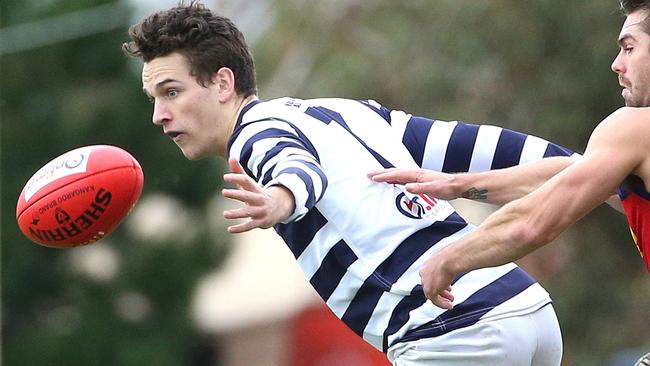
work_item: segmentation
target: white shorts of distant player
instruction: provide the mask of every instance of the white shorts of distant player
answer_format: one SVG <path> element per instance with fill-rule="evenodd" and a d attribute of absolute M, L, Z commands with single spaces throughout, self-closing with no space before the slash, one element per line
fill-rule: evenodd
<path fill-rule="evenodd" d="M 558 366 L 561 362 L 563 348 L 560 328 L 553 306 L 550 304 L 532 313 L 493 320 L 480 321 L 473 325 L 453 331 L 438 337 L 396 344 L 388 350 L 388 356 L 394 366 L 421 366 L 425 365 L 448 366 L 469 366 L 473 365 L 490 366 L 519 366 L 523 365 L 540 366 Z"/>

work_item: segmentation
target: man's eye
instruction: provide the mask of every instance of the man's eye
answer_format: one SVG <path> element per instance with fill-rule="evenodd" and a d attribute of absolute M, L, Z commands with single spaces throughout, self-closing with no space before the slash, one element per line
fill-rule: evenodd
<path fill-rule="evenodd" d="M 174 98 L 174 97 L 178 96 L 178 91 L 174 89 L 170 89 L 167 94 L 170 97 Z"/>

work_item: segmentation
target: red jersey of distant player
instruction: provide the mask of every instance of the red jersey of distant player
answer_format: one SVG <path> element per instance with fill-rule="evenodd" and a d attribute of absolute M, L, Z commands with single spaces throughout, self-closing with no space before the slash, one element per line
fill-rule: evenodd
<path fill-rule="evenodd" d="M 646 189 L 643 181 L 638 176 L 629 176 L 619 189 L 619 193 L 631 230 L 632 236 L 645 263 L 648 271 L 650 274 L 650 193 Z"/>

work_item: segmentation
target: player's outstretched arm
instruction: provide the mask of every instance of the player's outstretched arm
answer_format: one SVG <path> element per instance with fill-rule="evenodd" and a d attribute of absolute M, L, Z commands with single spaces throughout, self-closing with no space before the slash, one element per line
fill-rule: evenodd
<path fill-rule="evenodd" d="M 536 189 L 550 178 L 570 165 L 576 157 L 558 156 L 507 168 L 474 173 L 464 173 L 452 174 L 423 169 L 400 169 L 396 168 L 371 172 L 367 176 L 374 181 L 405 185 L 408 191 L 417 194 L 422 193 L 446 200 L 462 198 L 493 204 L 503 204 L 522 197 Z"/>
<path fill-rule="evenodd" d="M 236 185 L 238 189 L 222 189 L 222 196 L 242 202 L 244 206 L 236 209 L 226 210 L 223 214 L 226 219 L 245 219 L 244 223 L 228 226 L 228 232 L 233 233 L 242 233 L 257 228 L 268 228 L 284 220 L 290 216 L 294 209 L 294 200 L 293 196 L 289 190 L 279 185 L 270 186 L 266 188 L 261 186 L 246 174 L 238 161 L 234 158 L 230 158 L 228 161 L 231 172 L 224 175 L 224 182 L 231 184 Z"/>
<path fill-rule="evenodd" d="M 607 199 L 612 191 L 630 174 L 635 174 L 647 156 L 648 142 L 642 137 L 650 134 L 650 128 L 638 111 L 625 110 L 613 114 L 601 123 L 592 134 L 584 156 L 527 196 L 507 204 L 486 219 L 476 230 L 457 242 L 450 245 L 433 254 L 425 263 L 420 271 L 425 295 L 438 306 L 449 308 L 451 304 L 440 299 L 439 294 L 446 290 L 457 273 L 508 263 L 520 258 L 551 241 L 567 228 Z M 648 133 L 639 132 L 644 128 Z"/>

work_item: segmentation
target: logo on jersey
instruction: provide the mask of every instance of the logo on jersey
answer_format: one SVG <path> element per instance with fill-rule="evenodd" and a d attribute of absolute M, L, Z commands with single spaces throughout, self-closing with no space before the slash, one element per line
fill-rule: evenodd
<path fill-rule="evenodd" d="M 430 214 L 437 203 L 437 200 L 424 194 L 412 195 L 407 196 L 403 191 L 396 196 L 396 205 L 398 210 L 404 215 L 410 218 L 417 219 L 421 219 Z"/>

